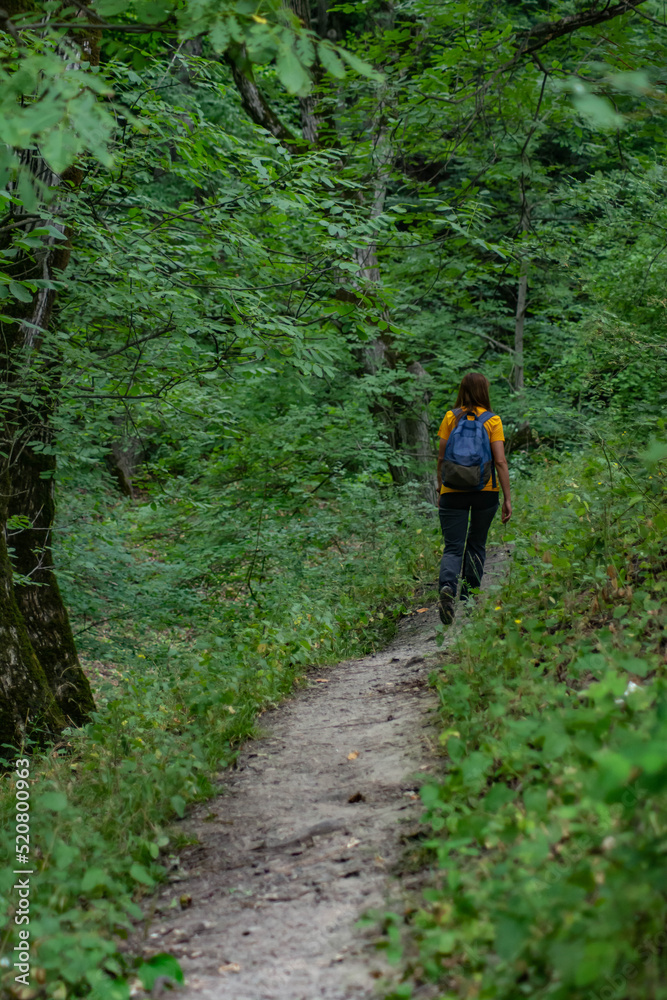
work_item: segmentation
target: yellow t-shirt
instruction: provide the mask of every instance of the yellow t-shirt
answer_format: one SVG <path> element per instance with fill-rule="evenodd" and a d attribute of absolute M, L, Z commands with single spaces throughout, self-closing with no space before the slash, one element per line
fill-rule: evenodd
<path fill-rule="evenodd" d="M 487 420 L 484 426 L 488 434 L 491 442 L 505 440 L 501 419 L 497 414 Z M 455 425 L 456 419 L 451 410 L 446 413 L 438 431 L 438 435 L 442 440 L 446 441 L 449 437 Z M 494 491 L 493 482 L 493 477 L 491 477 L 488 482 L 482 489 L 482 491 Z M 461 490 L 455 490 L 444 486 L 441 486 L 441 493 L 466 492 Z M 485 412 L 484 407 L 476 407 L 474 412 L 478 416 Z M 499 491 L 498 479 L 496 475 L 496 483 L 495 492 Z"/>

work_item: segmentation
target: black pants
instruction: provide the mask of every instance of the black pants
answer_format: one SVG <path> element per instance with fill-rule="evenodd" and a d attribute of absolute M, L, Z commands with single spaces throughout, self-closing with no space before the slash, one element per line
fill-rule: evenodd
<path fill-rule="evenodd" d="M 442 494 L 440 498 L 439 514 L 445 545 L 439 571 L 439 590 L 444 586 L 450 587 L 453 595 L 456 591 L 459 577 L 462 577 L 461 599 L 466 598 L 470 589 L 479 587 L 482 579 L 486 554 L 486 538 L 499 504 L 499 493 L 489 491 L 478 491 Z"/>

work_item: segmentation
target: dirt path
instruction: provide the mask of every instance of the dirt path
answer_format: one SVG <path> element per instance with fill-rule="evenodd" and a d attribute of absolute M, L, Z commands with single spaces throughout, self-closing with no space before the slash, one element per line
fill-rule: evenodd
<path fill-rule="evenodd" d="M 183 824 L 184 831 L 198 836 L 200 843 L 181 852 L 181 875 L 161 891 L 146 945 L 149 953 L 165 950 L 177 956 L 186 975 L 186 988 L 178 993 L 180 1000 L 352 1000 L 373 998 L 385 967 L 355 923 L 366 910 L 384 907 L 401 889 L 391 871 L 400 856 L 406 836 L 417 827 L 421 810 L 417 791 L 426 772 L 438 770 L 434 693 L 426 682 L 440 655 L 436 644 L 437 608 L 405 618 L 393 643 L 382 652 L 311 673 L 307 688 L 260 720 L 267 735 L 244 746 L 235 771 L 224 774 L 222 795 L 194 809 Z M 488 559 L 485 586 L 497 579 L 504 553 L 495 548 Z M 193 898 L 187 911 L 168 909 L 169 902 L 184 895 Z"/>

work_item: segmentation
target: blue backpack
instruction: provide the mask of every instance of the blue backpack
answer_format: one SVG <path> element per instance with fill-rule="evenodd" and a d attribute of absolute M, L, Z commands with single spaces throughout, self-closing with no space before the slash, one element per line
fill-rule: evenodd
<path fill-rule="evenodd" d="M 487 420 L 496 415 L 491 411 L 486 411 L 472 420 L 468 418 L 465 408 L 459 408 L 452 411 L 458 422 L 446 442 L 442 471 L 443 486 L 456 490 L 473 491 L 483 489 L 491 476 L 493 488 L 496 489 L 496 477 L 489 435 L 484 426 Z"/>

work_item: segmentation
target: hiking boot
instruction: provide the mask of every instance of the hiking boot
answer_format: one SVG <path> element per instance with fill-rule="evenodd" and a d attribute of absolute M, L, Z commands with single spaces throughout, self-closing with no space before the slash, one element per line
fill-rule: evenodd
<path fill-rule="evenodd" d="M 441 622 L 445 625 L 449 625 L 453 621 L 454 615 L 454 595 L 450 587 L 445 586 L 440 590 L 439 597 L 439 614 Z"/>

